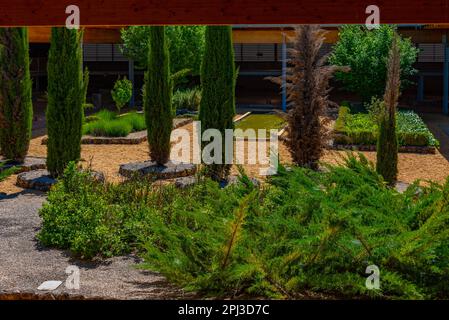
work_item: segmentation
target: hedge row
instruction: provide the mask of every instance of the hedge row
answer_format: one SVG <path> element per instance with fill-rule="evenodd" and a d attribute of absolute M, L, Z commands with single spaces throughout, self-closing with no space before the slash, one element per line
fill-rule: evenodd
<path fill-rule="evenodd" d="M 375 145 L 377 141 L 377 125 L 373 119 L 367 114 L 362 113 L 356 114 L 351 114 L 349 108 L 345 107 L 340 107 L 339 114 L 334 127 L 334 140 L 335 144 L 348 145 Z M 398 140 L 400 146 L 432 146 L 439 147 L 439 142 L 434 137 L 422 120 L 417 114 L 411 111 L 399 111 L 397 114 Z"/>

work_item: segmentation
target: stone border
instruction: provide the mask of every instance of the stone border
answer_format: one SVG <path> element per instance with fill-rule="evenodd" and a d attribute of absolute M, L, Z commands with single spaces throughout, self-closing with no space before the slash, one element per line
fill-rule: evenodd
<path fill-rule="evenodd" d="M 158 165 L 155 161 L 147 160 L 149 161 L 137 162 L 129 163 L 120 165 L 119 170 L 119 174 L 125 177 L 130 178 L 148 176 L 153 177 L 156 179 L 173 179 L 175 178 L 191 176 L 195 174 L 197 170 L 197 166 L 195 164 L 179 162 L 180 161 L 171 161 L 171 160 L 164 165 Z"/>
<path fill-rule="evenodd" d="M 251 114 L 251 111 L 250 111 L 248 112 L 247 112 L 244 114 L 240 116 L 239 116 L 232 121 L 235 123 L 240 121 Z"/>
<path fill-rule="evenodd" d="M 0 164 L 5 164 L 1 167 L 0 168 L 0 172 L 1 172 L 10 168 L 14 167 L 18 168 L 18 171 L 16 171 L 16 174 L 23 172 L 27 172 L 29 171 L 41 169 L 45 169 L 46 167 L 46 158 L 38 157 L 26 157 L 24 163 L 20 164 L 18 164 L 13 162 L 9 162 L 5 160 L 0 160 Z"/>
<path fill-rule="evenodd" d="M 132 145 L 139 144 L 143 142 L 147 141 L 147 130 L 142 131 L 134 132 L 125 137 L 99 137 L 87 135 L 83 136 L 81 140 L 81 144 L 109 144 L 128 145 Z M 174 124 L 173 128 L 176 129 L 183 126 L 193 122 L 193 118 L 176 118 L 173 120 Z M 43 137 L 41 144 L 43 145 L 47 144 L 48 137 Z"/>
<path fill-rule="evenodd" d="M 398 152 L 405 153 L 430 154 L 435 154 L 437 148 L 433 146 L 401 146 L 398 148 Z M 365 151 L 376 151 L 376 146 L 374 145 L 348 145 L 336 144 L 332 144 L 332 149 L 337 150 L 342 150 Z"/>
<path fill-rule="evenodd" d="M 53 185 L 57 183 L 57 179 L 51 177 L 49 172 L 45 169 L 40 169 L 19 173 L 17 176 L 16 185 L 24 189 L 30 189 L 42 191 L 49 191 Z M 105 178 L 104 174 L 96 171 L 89 171 L 92 178 L 100 182 L 104 182 Z"/>

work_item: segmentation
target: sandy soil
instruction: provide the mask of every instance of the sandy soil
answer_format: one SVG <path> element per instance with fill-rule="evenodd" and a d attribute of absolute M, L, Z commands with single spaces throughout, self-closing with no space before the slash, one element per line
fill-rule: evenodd
<path fill-rule="evenodd" d="M 118 173 L 119 165 L 130 162 L 142 161 L 149 159 L 148 150 L 148 144 L 145 142 L 138 145 L 82 145 L 82 166 L 91 166 L 92 169 L 103 172 L 108 180 L 114 182 L 119 182 L 123 179 Z M 402 153 L 399 154 L 399 180 L 405 182 L 410 183 L 418 179 L 438 181 L 442 183 L 449 174 L 449 163 L 441 153 L 437 151 L 434 155 L 428 154 L 427 155 Z M 41 144 L 42 137 L 31 140 L 29 155 L 31 156 L 46 157 L 46 146 Z M 12 176 L 0 183 L 0 191 L 8 194 L 22 191 L 22 189 L 15 186 L 16 176 Z M 339 161 L 341 155 L 345 155 L 343 151 L 327 151 L 322 159 L 323 162 L 336 163 Z M 280 159 L 281 163 L 290 163 L 291 159 L 285 145 L 280 142 L 279 149 Z M 256 165 L 244 165 L 246 172 L 251 176 L 258 177 L 260 166 Z M 375 162 L 376 155 L 375 152 L 363 152 L 371 161 Z M 192 131 L 192 123 L 181 128 Z M 236 166 L 233 166 L 233 173 L 237 172 Z"/>

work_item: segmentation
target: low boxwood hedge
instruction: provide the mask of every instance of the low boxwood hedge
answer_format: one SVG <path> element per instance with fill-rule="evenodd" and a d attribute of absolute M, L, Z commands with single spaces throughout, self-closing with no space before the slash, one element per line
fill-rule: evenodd
<path fill-rule="evenodd" d="M 345 107 L 341 107 L 339 111 L 339 115 L 335 123 L 334 128 L 335 135 L 334 140 L 335 144 L 352 145 L 375 145 L 377 140 L 377 133 L 378 129 L 376 123 L 370 115 L 366 113 L 351 114 L 349 108 Z M 433 146 L 438 147 L 439 143 L 419 116 L 414 111 L 399 111 L 397 114 L 397 119 L 398 141 L 400 146 Z"/>

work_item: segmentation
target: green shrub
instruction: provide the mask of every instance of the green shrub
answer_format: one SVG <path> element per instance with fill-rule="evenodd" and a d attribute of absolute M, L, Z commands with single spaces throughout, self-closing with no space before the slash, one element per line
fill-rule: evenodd
<path fill-rule="evenodd" d="M 118 119 L 110 121 L 101 120 L 89 123 L 84 126 L 84 133 L 89 134 L 94 136 L 115 137 L 125 137 L 133 131 L 132 124 L 124 119 Z"/>
<path fill-rule="evenodd" d="M 58 176 L 62 174 L 67 164 L 72 161 L 77 161 L 80 159 L 81 147 L 82 125 L 84 116 L 83 104 L 85 101 L 86 76 L 83 77 L 82 64 L 82 51 L 81 47 L 82 33 L 74 29 L 68 29 L 64 27 L 52 27 L 51 42 L 48 57 L 48 103 L 46 113 L 46 119 L 48 136 L 47 149 L 47 167 L 52 176 Z"/>
<path fill-rule="evenodd" d="M 294 168 L 290 171 L 281 170 L 278 176 L 273 177 L 267 189 L 257 190 L 249 186 L 220 192 L 213 188 L 206 190 L 195 189 L 198 195 L 175 204 L 176 208 L 168 211 L 166 216 L 154 222 L 154 234 L 146 246 L 148 267 L 162 272 L 172 281 L 189 289 L 212 295 L 251 294 L 258 296 L 293 298 L 313 293 L 318 293 L 341 297 L 424 298 L 448 297 L 449 292 L 448 251 L 449 236 L 445 229 L 448 224 L 449 207 L 442 193 L 449 191 L 449 183 L 434 189 L 423 188 L 417 197 L 415 185 L 410 187 L 404 195 L 385 187 L 381 177 L 376 174 L 372 164 L 362 157 L 360 162 L 351 157 L 346 160 L 346 167 L 329 167 L 328 173 L 317 173 L 306 169 Z M 381 289 L 372 291 L 365 288 L 366 266 L 375 264 L 381 269 Z M 418 228 L 414 227 L 422 208 L 429 207 L 424 223 Z M 433 269 L 432 260 L 438 265 Z"/>
<path fill-rule="evenodd" d="M 87 122 L 83 125 L 83 134 L 87 134 L 95 136 L 118 137 L 124 137 L 133 132 L 145 130 L 145 119 L 143 115 L 134 112 L 118 116 L 113 112 L 106 110 L 101 110 L 96 114 L 85 118 Z"/>
<path fill-rule="evenodd" d="M 201 90 L 198 88 L 192 88 L 194 89 L 178 90 L 174 93 L 172 100 L 172 106 L 174 110 L 186 109 L 192 111 L 198 111 L 201 99 Z"/>
<path fill-rule="evenodd" d="M 116 105 L 118 111 L 120 114 L 120 111 L 130 100 L 132 96 L 132 88 L 133 90 L 132 82 L 125 77 L 123 79 L 119 79 L 115 82 L 113 90 L 111 90 L 111 95 Z"/>
<path fill-rule="evenodd" d="M 134 112 L 126 114 L 120 117 L 121 118 L 131 125 L 133 131 L 141 131 L 146 129 L 145 118 L 144 116 L 135 112 Z"/>
<path fill-rule="evenodd" d="M 334 130 L 337 132 L 345 132 L 345 126 L 347 119 L 347 115 L 350 114 L 350 110 L 349 107 L 345 106 L 344 107 L 343 103 L 339 109 L 338 117 L 335 123 Z"/>
<path fill-rule="evenodd" d="M 231 26 L 207 26 L 205 34 L 205 47 L 201 70 L 201 81 L 202 95 L 200 104 L 199 117 L 202 133 L 208 129 L 215 129 L 221 131 L 224 142 L 225 129 L 234 129 L 233 119 L 235 115 L 235 86 L 237 74 L 235 68 Z M 226 178 L 230 170 L 230 166 L 224 163 L 225 150 L 223 149 L 221 155 L 222 162 L 209 164 L 204 168 L 210 176 L 217 180 Z"/>
<path fill-rule="evenodd" d="M 11 175 L 12 175 L 19 171 L 19 168 L 15 167 L 11 167 L 7 169 L 3 169 L 1 168 L 5 165 L 1 163 L 0 164 L 0 182 L 4 180 Z"/>
<path fill-rule="evenodd" d="M 32 86 L 29 66 L 30 62 L 29 57 L 28 28 L 0 28 L 0 81 L 1 85 L 0 90 L 0 152 L 5 158 L 14 160 L 20 162 L 24 160 L 28 151 L 31 134 L 33 108 L 32 103 Z"/>
<path fill-rule="evenodd" d="M 116 225 L 120 223 L 122 213 L 115 207 L 107 203 L 104 198 L 98 197 L 98 193 L 102 186 L 93 180 L 89 172 L 79 172 L 73 162 L 65 170 L 63 178 L 55 186 L 49 194 L 48 201 L 39 212 L 44 222 L 37 238 L 45 245 L 58 247 L 71 250 L 75 254 L 85 258 L 91 258 L 101 252 L 105 256 L 123 253 L 125 249 L 120 237 L 116 232 Z"/>
<path fill-rule="evenodd" d="M 370 103 L 365 104 L 365 107 L 370 117 L 374 123 L 378 124 L 380 121 L 382 113 L 385 108 L 385 104 L 384 101 L 376 97 L 372 97 Z"/>
<path fill-rule="evenodd" d="M 95 115 L 97 118 L 103 120 L 108 121 L 116 119 L 117 116 L 115 112 L 110 111 L 106 109 L 102 109 L 97 113 Z"/>
<path fill-rule="evenodd" d="M 169 160 L 171 147 L 170 138 L 173 125 L 172 94 L 172 80 L 170 76 L 170 62 L 164 26 L 150 26 L 149 30 L 150 48 L 148 58 L 148 69 L 145 74 L 144 95 L 143 99 L 148 141 L 151 160 L 159 164 L 164 164 Z"/>
<path fill-rule="evenodd" d="M 364 25 L 344 25 L 339 28 L 339 40 L 335 45 L 329 58 L 330 64 L 342 66 L 349 66 L 352 71 L 345 73 L 341 72 L 336 74 L 336 79 L 341 82 L 346 90 L 356 93 L 364 102 L 369 102 L 373 96 L 382 96 L 385 89 L 387 74 L 387 62 L 392 41 L 396 31 L 397 27 L 393 25 L 385 25 L 373 30 L 368 30 Z M 412 83 L 409 79 L 415 75 L 417 71 L 414 66 L 419 51 L 409 38 L 398 37 L 398 45 L 400 49 L 401 83 L 401 89 L 405 88 Z"/>
<path fill-rule="evenodd" d="M 339 144 L 375 145 L 377 140 L 377 132 L 378 124 L 375 119 L 377 117 L 373 114 L 366 114 L 362 113 L 354 114 L 350 114 L 348 108 L 341 107 L 336 121 L 334 127 L 335 134 L 334 141 Z M 438 147 L 439 143 L 419 116 L 412 111 L 398 111 L 396 117 L 398 142 L 400 146 L 433 146 Z"/>
<path fill-rule="evenodd" d="M 361 155 L 359 159 L 353 156 L 344 159 L 344 166 L 326 166 L 327 170 L 320 172 L 294 167 L 287 171 L 281 167 L 277 176 L 271 178 L 260 188 L 255 187 L 245 175 L 240 176 L 240 182 L 222 189 L 219 184 L 208 179 L 202 179 L 194 186 L 184 189 L 177 189 L 172 185 L 154 186 L 147 180 L 131 180 L 119 185 L 95 182 L 88 173 L 79 172 L 72 164 L 49 194 L 48 201 L 41 210 L 43 225 L 38 237 L 44 244 L 69 249 L 84 257 L 121 254 L 135 250 L 145 256 L 146 268 L 161 272 L 174 284 L 212 296 L 236 296 L 244 294 L 256 297 L 297 298 L 307 296 L 402 298 L 407 299 L 449 298 L 449 180 L 443 185 L 432 183 L 427 186 L 412 185 L 402 194 L 387 187 L 368 160 Z M 381 269 L 381 290 L 368 290 L 365 286 L 367 266 L 374 264 Z"/>

